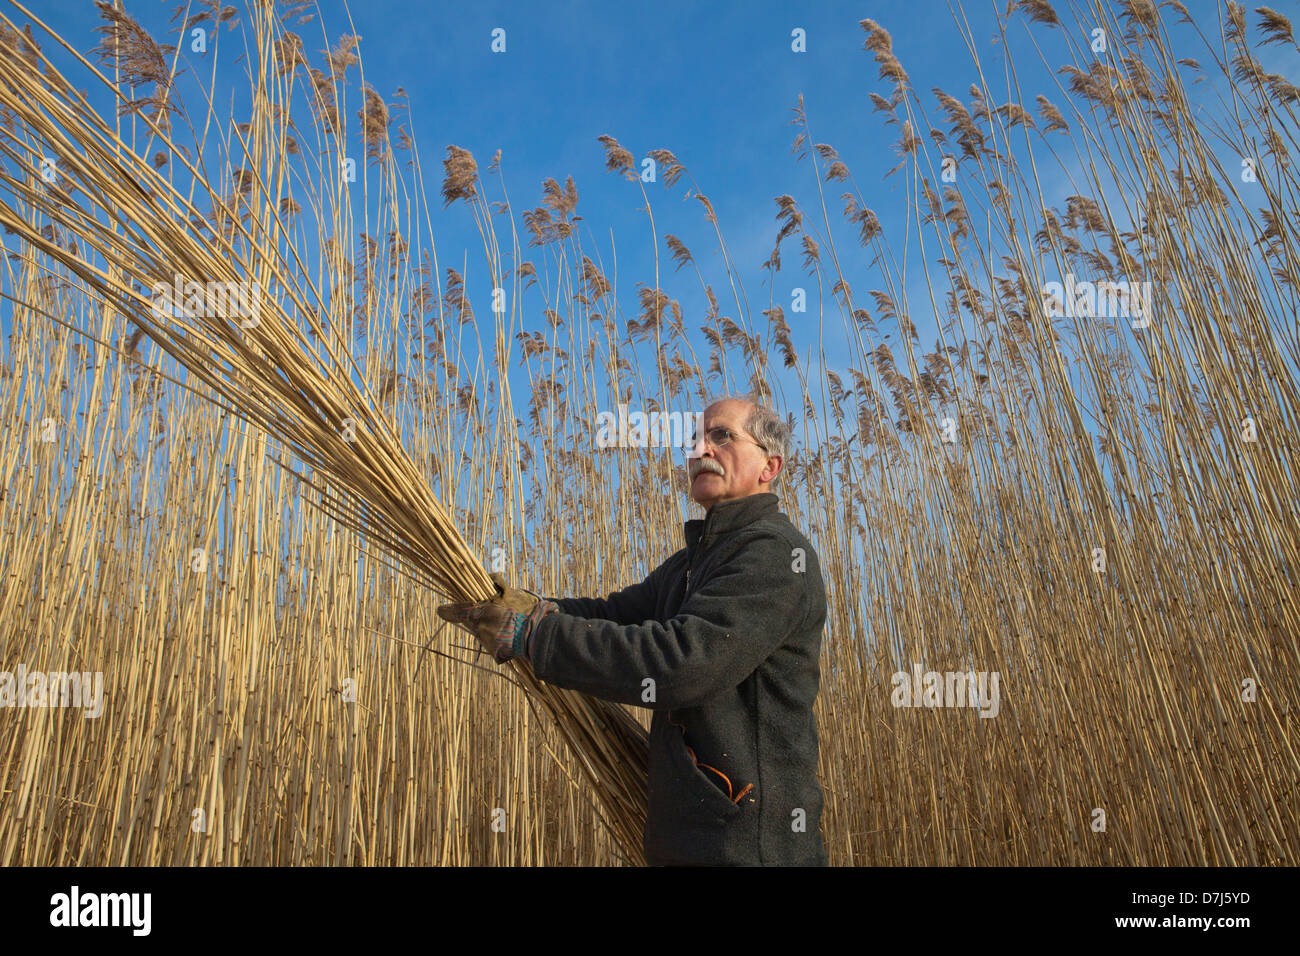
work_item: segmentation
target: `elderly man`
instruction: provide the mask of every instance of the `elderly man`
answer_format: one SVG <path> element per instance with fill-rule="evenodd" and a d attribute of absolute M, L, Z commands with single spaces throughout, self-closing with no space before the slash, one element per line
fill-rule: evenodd
<path fill-rule="evenodd" d="M 649 742 L 649 806 L 643 846 L 650 865 L 826 865 L 826 852 L 818 829 L 823 800 L 817 777 L 818 741 L 813 706 L 819 683 L 819 649 L 828 605 L 815 549 L 778 509 L 778 497 L 770 492 L 787 455 L 788 429 L 770 410 L 745 399 L 725 398 L 708 407 L 689 457 L 692 498 L 705 508 L 705 517 L 685 523 L 685 546 L 640 582 L 604 598 L 545 599 L 503 586 L 494 602 L 443 606 L 439 615 L 471 630 L 499 661 L 523 656 L 543 682 L 654 711 Z"/>

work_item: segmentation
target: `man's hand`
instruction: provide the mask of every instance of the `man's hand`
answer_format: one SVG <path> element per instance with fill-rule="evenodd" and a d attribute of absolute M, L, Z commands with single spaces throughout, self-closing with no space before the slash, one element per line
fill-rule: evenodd
<path fill-rule="evenodd" d="M 483 647 L 500 663 L 514 657 L 526 657 L 528 641 L 537 623 L 546 614 L 559 609 L 554 602 L 542 600 L 538 595 L 508 587 L 502 574 L 491 574 L 492 579 L 497 588 L 497 595 L 488 602 L 442 605 L 437 609 L 439 616 L 448 621 L 461 626 L 473 633 Z"/>
<path fill-rule="evenodd" d="M 537 595 L 509 587 L 500 573 L 494 573 L 489 576 L 497 588 L 497 594 L 490 603 L 501 605 L 526 616 L 531 613 L 540 599 Z"/>

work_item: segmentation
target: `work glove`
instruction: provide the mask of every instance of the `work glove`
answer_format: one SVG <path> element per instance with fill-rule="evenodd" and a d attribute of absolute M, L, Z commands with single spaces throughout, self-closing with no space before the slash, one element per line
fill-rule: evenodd
<path fill-rule="evenodd" d="M 449 604 L 438 607 L 437 612 L 442 619 L 461 626 L 472 633 L 499 664 L 514 657 L 528 659 L 529 642 L 538 622 L 547 614 L 558 610 L 558 605 L 535 594 L 509 587 L 500 573 L 493 573 L 491 578 L 498 592 L 489 602 Z"/>

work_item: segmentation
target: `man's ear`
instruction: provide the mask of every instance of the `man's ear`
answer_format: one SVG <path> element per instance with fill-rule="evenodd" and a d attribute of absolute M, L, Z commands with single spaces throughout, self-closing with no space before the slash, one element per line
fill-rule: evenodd
<path fill-rule="evenodd" d="M 759 476 L 768 475 L 763 479 L 764 483 L 771 483 L 781 471 L 783 466 L 783 459 L 779 456 L 769 456 L 768 461 L 769 464 Z M 774 461 L 776 463 L 774 467 L 770 464 Z"/>

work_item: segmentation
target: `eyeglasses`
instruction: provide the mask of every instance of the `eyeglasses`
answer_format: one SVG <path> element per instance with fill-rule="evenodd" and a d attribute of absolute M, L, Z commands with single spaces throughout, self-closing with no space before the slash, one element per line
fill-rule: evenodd
<path fill-rule="evenodd" d="M 727 428 L 719 426 L 706 430 L 703 439 L 716 449 L 725 447 L 737 439 L 744 439 L 752 442 L 766 452 L 766 446 L 754 439 L 747 436 L 735 433 Z M 700 440 L 697 438 L 691 442 L 690 448 L 694 449 Z"/>

